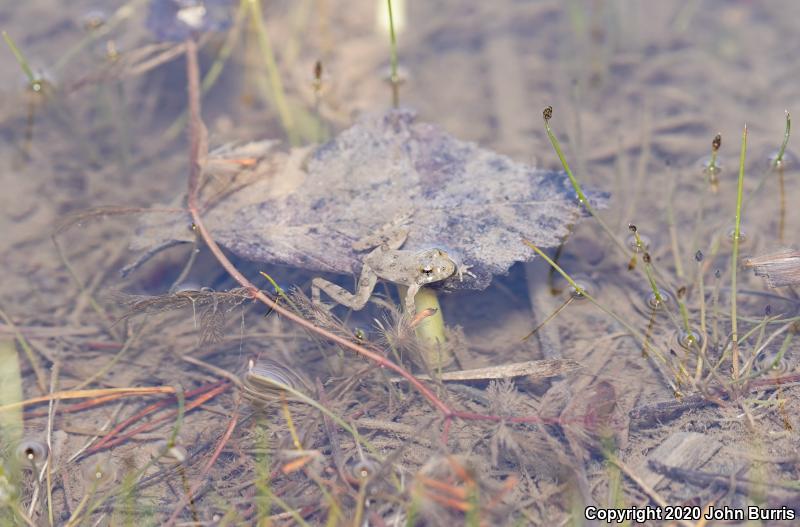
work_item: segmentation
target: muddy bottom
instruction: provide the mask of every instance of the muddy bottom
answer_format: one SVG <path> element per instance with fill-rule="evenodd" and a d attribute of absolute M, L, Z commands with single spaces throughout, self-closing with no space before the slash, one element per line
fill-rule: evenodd
<path fill-rule="evenodd" d="M 399 103 L 453 136 L 535 167 L 562 170 L 541 116 L 545 108 L 579 186 L 611 194 L 610 202 L 574 225 L 562 246 L 546 250 L 547 260 L 514 236 L 516 263 L 481 291 L 439 289 L 436 309 L 403 314 L 404 291 L 380 279 L 366 308 L 322 310 L 310 300 L 312 280 L 321 276 L 352 293 L 359 277 L 241 259 L 209 244 L 215 236 L 190 215 L 193 165 L 203 191 L 220 201 L 260 177 L 274 176 L 278 163 L 249 143 L 272 139 L 281 155 L 309 152 L 368 114 L 392 107 L 390 40 L 379 1 L 354 9 L 342 2 L 212 3 L 180 10 L 169 2 L 113 2 L 96 11 L 89 1 L 62 6 L 38 0 L 0 9 L 11 43 L 3 52 L 0 220 L 0 525 L 596 525 L 606 521 L 653 525 L 793 525 L 798 514 L 798 350 L 794 340 L 800 301 L 793 285 L 772 288 L 747 262 L 796 245 L 800 192 L 786 110 L 797 100 L 795 4 L 736 2 L 497 2 L 484 4 L 393 2 L 400 70 Z M 178 214 L 177 228 L 189 243 L 163 250 L 124 277 L 119 273 L 140 255 L 129 248 L 148 216 Z M 202 112 L 192 113 L 186 38 L 196 40 Z M 232 277 L 219 258 L 225 256 L 262 295 Z M 438 346 L 419 328 L 442 316 Z M 290 172 L 281 172 L 280 188 L 304 192 Z M 400 199 L 387 194 L 373 210 L 393 209 Z M 785 137 L 789 143 L 781 163 L 774 163 Z M 209 133 L 203 143 L 199 117 Z"/>

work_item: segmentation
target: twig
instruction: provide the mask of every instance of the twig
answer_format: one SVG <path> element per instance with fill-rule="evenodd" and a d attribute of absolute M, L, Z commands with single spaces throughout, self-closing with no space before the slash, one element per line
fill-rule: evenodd
<path fill-rule="evenodd" d="M 173 402 L 174 398 L 167 399 L 151 404 L 116 426 L 97 443 L 87 450 L 87 454 L 91 454 L 108 447 L 115 445 L 133 435 L 151 428 L 156 424 L 168 418 L 169 415 L 160 417 L 152 420 L 134 429 L 122 436 L 115 438 L 118 433 L 133 423 L 141 419 L 145 416 Z M 199 396 L 186 406 L 186 412 L 225 390 L 230 384 L 220 382 L 205 385 L 185 393 L 184 398 Z M 173 388 L 173 394 L 177 391 Z"/>
<path fill-rule="evenodd" d="M 153 387 L 134 387 L 80 390 L 72 390 L 62 391 L 13 403 L 0 406 L 0 412 L 31 405 L 52 400 L 58 400 L 79 399 L 95 397 L 103 397 L 111 395 L 130 396 L 134 395 L 175 394 L 175 388 L 170 386 L 155 386 Z"/>

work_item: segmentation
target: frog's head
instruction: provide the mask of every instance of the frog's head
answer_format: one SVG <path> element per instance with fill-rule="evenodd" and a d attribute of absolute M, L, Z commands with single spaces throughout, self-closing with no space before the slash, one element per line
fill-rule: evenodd
<path fill-rule="evenodd" d="M 417 261 L 419 268 L 417 275 L 417 282 L 422 285 L 444 280 L 455 274 L 457 267 L 456 263 L 449 257 L 447 253 L 439 249 L 428 249 L 417 254 Z"/>

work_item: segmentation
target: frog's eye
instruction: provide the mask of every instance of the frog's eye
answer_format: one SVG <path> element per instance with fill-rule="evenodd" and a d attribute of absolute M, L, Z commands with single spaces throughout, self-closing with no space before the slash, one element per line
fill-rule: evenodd
<path fill-rule="evenodd" d="M 420 269 L 420 271 L 424 274 L 431 274 L 433 271 L 433 267 L 429 264 L 425 265 L 423 265 Z"/>

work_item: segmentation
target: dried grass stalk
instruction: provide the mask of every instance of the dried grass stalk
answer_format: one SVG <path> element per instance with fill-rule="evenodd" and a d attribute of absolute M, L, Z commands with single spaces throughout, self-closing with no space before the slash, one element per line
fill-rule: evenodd
<path fill-rule="evenodd" d="M 747 259 L 744 263 L 745 267 L 749 268 L 753 268 L 756 275 L 765 278 L 770 287 L 778 287 L 790 285 L 794 285 L 800 283 L 800 252 L 793 249 L 786 249 L 775 253 Z"/>

